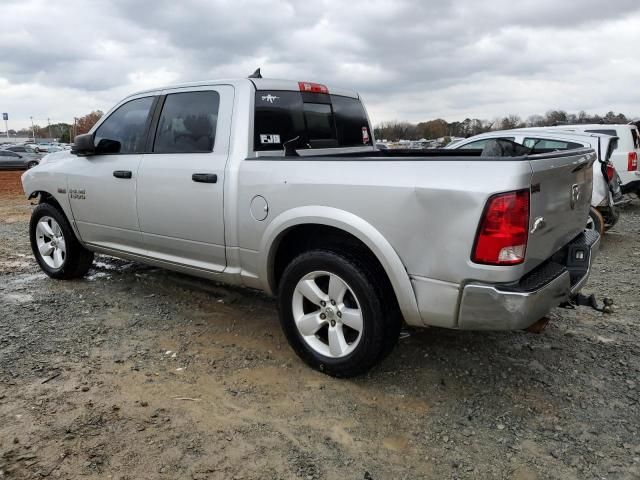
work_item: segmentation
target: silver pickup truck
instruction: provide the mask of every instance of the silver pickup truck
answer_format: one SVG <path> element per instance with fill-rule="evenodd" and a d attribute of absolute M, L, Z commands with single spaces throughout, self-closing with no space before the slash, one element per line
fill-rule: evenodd
<path fill-rule="evenodd" d="M 366 371 L 394 348 L 403 321 L 415 327 L 434 326 L 456 329 L 524 329 L 583 287 L 599 242 L 598 233 L 583 231 L 589 212 L 595 152 L 590 148 L 530 155 L 483 151 L 428 150 L 422 151 L 376 150 L 371 125 L 358 93 L 313 83 L 252 78 L 203 82 L 146 91 L 127 97 L 106 114 L 90 133 L 76 138 L 73 151 L 50 154 L 22 177 L 26 197 L 37 200 L 29 229 L 34 256 L 45 274 L 60 280 L 81 277 L 89 270 L 95 252 L 138 261 L 223 282 L 256 288 L 278 296 L 281 325 L 294 351 L 311 366 L 334 376 L 353 376 Z"/>

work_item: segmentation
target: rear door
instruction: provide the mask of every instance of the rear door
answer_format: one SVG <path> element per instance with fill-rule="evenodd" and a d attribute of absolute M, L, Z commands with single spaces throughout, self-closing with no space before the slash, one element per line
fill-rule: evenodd
<path fill-rule="evenodd" d="M 526 255 L 527 265 L 532 267 L 547 259 L 584 230 L 589 213 L 592 191 L 593 172 L 592 165 L 598 158 L 593 150 L 581 149 L 559 153 L 531 155 L 529 159 L 532 170 L 530 213 L 530 232 Z"/>
<path fill-rule="evenodd" d="M 226 166 L 229 150 L 234 92 L 234 87 L 227 85 L 194 88 L 166 90 L 156 111 L 153 127 L 155 133 L 147 146 L 149 153 L 144 155 L 140 168 L 137 195 L 138 213 L 143 240 L 150 256 L 164 261 L 212 271 L 222 271 L 226 266 L 223 198 Z"/>

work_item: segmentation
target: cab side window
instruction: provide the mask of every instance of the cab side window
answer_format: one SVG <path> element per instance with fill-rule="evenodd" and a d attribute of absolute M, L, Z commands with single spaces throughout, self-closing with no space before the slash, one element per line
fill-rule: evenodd
<path fill-rule="evenodd" d="M 216 131 L 220 99 L 218 92 L 212 91 L 197 91 L 167 95 L 159 120 L 153 149 L 153 153 L 203 153 L 213 151 Z"/>
<path fill-rule="evenodd" d="M 523 143 L 526 148 L 541 149 L 567 150 L 583 148 L 585 146 L 578 143 L 566 141 L 548 139 L 538 138 L 525 138 Z"/>
<path fill-rule="evenodd" d="M 483 149 L 487 143 L 491 140 L 501 139 L 513 141 L 516 137 L 502 137 L 498 138 L 488 138 L 475 141 L 464 145 L 459 147 L 459 149 Z"/>
<path fill-rule="evenodd" d="M 145 97 L 129 101 L 122 105 L 116 110 L 100 125 L 96 131 L 94 139 L 96 146 L 100 145 L 106 148 L 109 152 L 123 154 L 140 153 L 144 152 L 146 142 L 148 123 L 150 119 L 150 110 L 153 103 L 153 97 Z"/>

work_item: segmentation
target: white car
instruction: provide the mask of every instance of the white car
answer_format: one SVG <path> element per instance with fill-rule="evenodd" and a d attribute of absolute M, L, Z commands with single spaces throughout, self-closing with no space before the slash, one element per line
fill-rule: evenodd
<path fill-rule="evenodd" d="M 448 149 L 483 149 L 489 140 L 496 139 L 504 139 L 512 141 L 532 149 L 533 153 L 542 151 L 555 150 L 568 150 L 588 147 L 593 149 L 597 152 L 599 161 L 593 163 L 593 185 L 590 216 L 587 227 L 596 230 L 601 234 L 607 229 L 613 227 L 618 220 L 619 214 L 614 204 L 621 199 L 622 195 L 616 180 L 617 176 L 613 163 L 609 159 L 616 145 L 616 138 L 606 134 L 562 131 L 551 129 L 535 127 L 529 128 L 495 131 L 474 136 L 446 147 Z"/>
<path fill-rule="evenodd" d="M 640 194 L 640 172 L 638 169 L 638 159 L 640 155 L 640 133 L 637 126 L 633 124 L 585 124 L 583 125 L 567 125 L 552 127 L 548 127 L 554 129 L 578 132 L 603 134 L 617 137 L 618 141 L 612 152 L 611 159 L 621 179 L 623 192 Z"/>

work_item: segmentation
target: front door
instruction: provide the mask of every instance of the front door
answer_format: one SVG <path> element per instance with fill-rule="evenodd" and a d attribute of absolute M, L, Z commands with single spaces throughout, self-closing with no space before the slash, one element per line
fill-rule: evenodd
<path fill-rule="evenodd" d="M 150 256 L 168 262 L 210 271 L 222 271 L 226 266 L 223 197 L 226 164 L 228 156 L 234 92 L 233 87 L 225 85 L 163 91 L 162 107 L 158 120 L 152 152 L 144 155 L 140 166 L 137 190 L 138 213 L 143 240 Z"/>
<path fill-rule="evenodd" d="M 145 148 L 154 99 L 153 95 L 127 101 L 114 110 L 105 121 L 100 124 L 94 135 L 94 142 L 99 149 L 107 144 L 109 153 L 77 158 L 72 171 L 68 176 L 68 194 L 74 218 L 81 237 L 84 242 L 107 248 L 135 253 L 144 254 L 144 246 L 140 234 L 136 203 L 136 187 L 142 154 Z"/>

